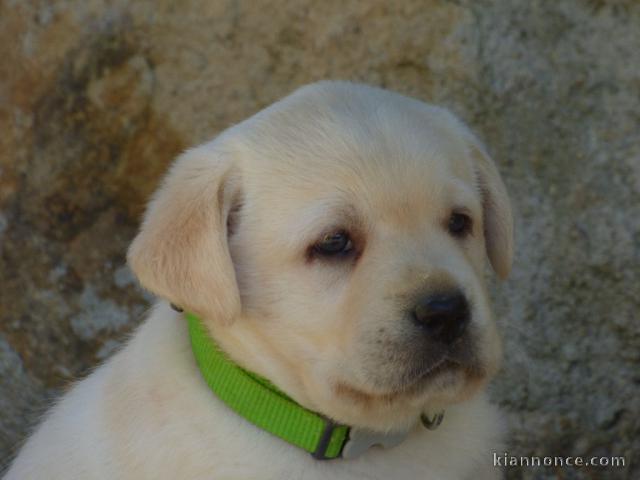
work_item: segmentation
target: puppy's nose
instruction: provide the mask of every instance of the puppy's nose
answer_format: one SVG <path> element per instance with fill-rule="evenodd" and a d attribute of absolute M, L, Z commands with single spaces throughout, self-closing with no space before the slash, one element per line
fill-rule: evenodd
<path fill-rule="evenodd" d="M 464 295 L 459 291 L 432 295 L 422 298 L 415 307 L 412 313 L 413 321 L 424 330 L 432 340 L 447 344 L 450 344 L 460 337 L 465 331 L 470 320 L 470 316 L 468 303 Z"/>

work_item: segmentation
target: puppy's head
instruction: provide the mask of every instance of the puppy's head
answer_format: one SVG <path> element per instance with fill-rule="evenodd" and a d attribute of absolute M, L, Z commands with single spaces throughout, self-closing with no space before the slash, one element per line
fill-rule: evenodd
<path fill-rule="evenodd" d="M 470 132 L 448 112 L 388 91 L 348 83 L 326 82 L 304 88 L 224 133 L 211 143 L 188 152 L 175 163 L 148 210 L 140 233 L 129 250 L 129 262 L 145 288 L 203 317 L 213 336 L 237 363 L 268 378 L 302 404 L 346 424 L 377 429 L 403 428 L 416 420 L 421 411 L 460 401 L 477 391 L 496 370 L 500 355 L 499 340 L 490 311 L 483 279 L 484 260 L 487 256 L 500 278 L 508 275 L 512 257 L 512 218 L 506 190 L 492 161 Z"/>

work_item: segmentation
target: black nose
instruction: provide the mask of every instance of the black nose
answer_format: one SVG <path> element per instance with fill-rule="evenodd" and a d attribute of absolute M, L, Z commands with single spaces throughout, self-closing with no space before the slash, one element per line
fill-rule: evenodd
<path fill-rule="evenodd" d="M 451 293 L 436 294 L 425 297 L 420 300 L 412 312 L 413 320 L 416 324 L 426 331 L 427 335 L 433 340 L 447 344 L 451 343 L 460 337 L 466 329 L 469 322 L 470 316 L 468 303 L 464 295 L 459 292 L 449 292 Z"/>

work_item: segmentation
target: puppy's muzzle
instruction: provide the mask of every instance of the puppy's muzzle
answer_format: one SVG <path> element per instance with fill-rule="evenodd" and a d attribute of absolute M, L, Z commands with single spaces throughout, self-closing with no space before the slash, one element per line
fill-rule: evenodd
<path fill-rule="evenodd" d="M 470 321 L 470 310 L 466 298 L 460 291 L 454 290 L 425 296 L 418 301 L 411 313 L 412 320 L 425 334 L 431 341 L 445 345 L 450 345 L 464 334 Z"/>

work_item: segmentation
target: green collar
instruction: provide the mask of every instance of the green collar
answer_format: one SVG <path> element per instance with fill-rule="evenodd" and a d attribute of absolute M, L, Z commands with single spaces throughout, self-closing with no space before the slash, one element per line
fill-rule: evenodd
<path fill-rule="evenodd" d="M 381 434 L 336 424 L 324 416 L 306 409 L 295 402 L 264 378 L 243 369 L 234 363 L 220 350 L 197 317 L 190 313 L 184 313 L 188 323 L 192 349 L 200 371 L 204 379 L 212 391 L 226 404 L 238 414 L 260 428 L 312 454 L 315 459 L 325 460 L 339 458 L 354 458 L 367 450 L 374 445 L 380 445 L 386 448 L 397 445 L 405 439 L 409 432 Z M 442 415 L 436 416 L 437 426 L 442 419 Z M 423 417 L 423 422 L 428 429 L 434 426 L 427 425 Z"/>

